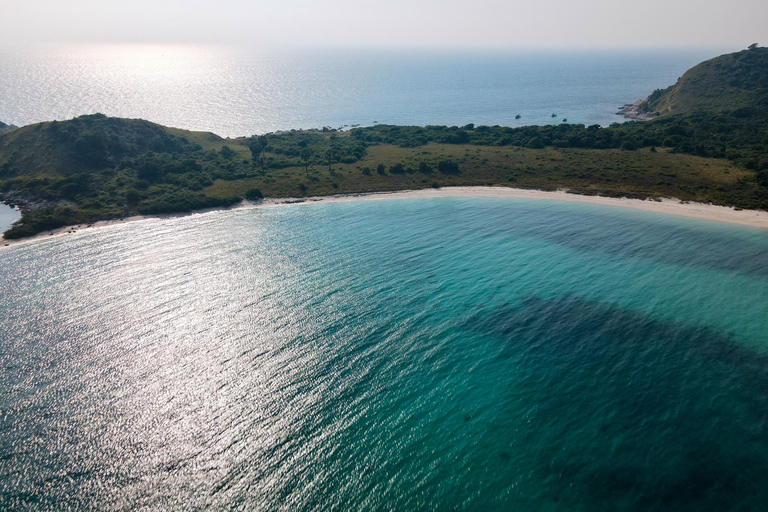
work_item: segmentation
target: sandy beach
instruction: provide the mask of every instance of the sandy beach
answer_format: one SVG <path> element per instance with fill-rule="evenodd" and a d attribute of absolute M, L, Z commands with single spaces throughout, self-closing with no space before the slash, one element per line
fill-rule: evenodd
<path fill-rule="evenodd" d="M 196 211 L 186 213 L 150 216 L 136 216 L 120 219 L 101 221 L 86 225 L 69 226 L 45 232 L 35 236 L 18 240 L 6 240 L 0 237 L 1 247 L 7 247 L 49 239 L 87 230 L 122 224 L 128 222 L 160 220 L 217 212 L 288 205 L 309 204 L 319 202 L 340 202 L 366 200 L 381 200 L 453 197 L 475 197 L 578 202 L 591 204 L 613 206 L 749 226 L 768 229 L 768 212 L 755 210 L 739 210 L 729 207 L 692 202 L 685 202 L 672 198 L 665 198 L 660 201 L 583 195 L 569 193 L 565 191 L 547 191 L 499 187 L 467 186 L 403 191 L 344 194 L 329 196 L 315 196 L 299 198 L 266 198 L 258 203 L 246 201 L 230 208 L 220 208 Z"/>

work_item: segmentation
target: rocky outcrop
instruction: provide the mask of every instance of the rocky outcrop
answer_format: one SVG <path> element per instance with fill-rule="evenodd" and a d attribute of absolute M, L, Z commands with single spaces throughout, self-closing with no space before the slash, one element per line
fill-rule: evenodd
<path fill-rule="evenodd" d="M 30 199 L 21 195 L 14 191 L 10 191 L 6 192 L 0 192 L 0 203 L 16 208 L 23 213 L 29 212 L 45 208 L 59 204 L 62 201 L 53 202 L 51 201 Z"/>
<path fill-rule="evenodd" d="M 637 102 L 630 104 L 626 104 L 618 110 L 617 114 L 629 119 L 638 120 L 650 120 L 660 115 L 659 113 L 651 109 L 647 100 L 638 100 Z"/>

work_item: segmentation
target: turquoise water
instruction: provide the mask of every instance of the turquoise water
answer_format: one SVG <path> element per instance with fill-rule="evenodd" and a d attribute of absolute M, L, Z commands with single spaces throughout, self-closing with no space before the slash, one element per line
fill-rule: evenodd
<path fill-rule="evenodd" d="M 624 121 L 616 112 L 621 105 L 646 97 L 655 89 L 670 86 L 691 66 L 732 49 L 683 49 L 537 52 L 531 51 L 364 50 L 300 50 L 266 51 L 234 47 L 183 45 L 61 45 L 54 47 L 0 48 L 0 120 L 19 126 L 54 119 L 67 119 L 86 113 L 99 112 L 114 116 L 146 119 L 169 126 L 214 132 L 223 136 L 241 136 L 286 129 L 381 123 L 419 125 L 464 125 L 468 123 L 514 126 L 560 122 L 567 117 L 570 123 L 604 124 Z"/>
<path fill-rule="evenodd" d="M 216 213 L 103 228 L 0 251 L 0 408 L 0 505 L 1 509 L 188 510 L 765 510 L 768 489 L 768 231 L 607 207 L 556 202 L 445 198 L 308 204 Z"/>
<path fill-rule="evenodd" d="M 20 218 L 20 212 L 4 204 L 0 203 L 0 234 L 8 229 L 9 229 L 13 222 L 14 222 Z"/>

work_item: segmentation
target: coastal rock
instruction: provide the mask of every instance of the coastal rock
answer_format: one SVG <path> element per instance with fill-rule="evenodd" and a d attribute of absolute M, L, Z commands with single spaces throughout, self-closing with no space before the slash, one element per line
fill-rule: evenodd
<path fill-rule="evenodd" d="M 628 119 L 639 120 L 649 120 L 659 116 L 659 113 L 651 110 L 648 104 L 647 100 L 639 100 L 634 103 L 624 105 L 618 110 L 617 115 L 621 115 Z"/>
<path fill-rule="evenodd" d="M 9 191 L 7 192 L 0 192 L 0 203 L 2 203 L 15 208 L 24 213 L 30 212 L 63 203 L 64 201 L 51 201 L 30 199 L 19 194 L 15 191 Z"/>

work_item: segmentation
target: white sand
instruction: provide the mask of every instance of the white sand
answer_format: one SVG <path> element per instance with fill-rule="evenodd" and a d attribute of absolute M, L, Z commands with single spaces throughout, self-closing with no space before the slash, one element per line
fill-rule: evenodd
<path fill-rule="evenodd" d="M 10 246 L 52 238 L 56 236 L 65 236 L 73 231 L 79 231 L 135 221 L 152 220 L 159 220 L 190 215 L 204 214 L 216 211 L 267 207 L 284 204 L 303 204 L 317 202 L 339 202 L 365 200 L 429 198 L 450 197 L 477 197 L 566 201 L 623 207 L 654 212 L 757 227 L 768 229 L 768 212 L 755 210 L 737 210 L 733 208 L 693 202 L 682 202 L 676 199 L 664 199 L 660 201 L 580 195 L 559 191 L 553 192 L 502 187 L 473 187 L 451 187 L 410 191 L 382 192 L 299 198 L 266 199 L 259 203 L 244 202 L 240 205 L 226 209 L 213 209 L 180 214 L 153 216 L 136 216 L 121 220 L 99 221 L 88 227 L 84 225 L 67 227 L 58 229 L 20 240 L 1 240 L 0 247 Z"/>

